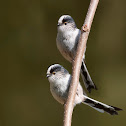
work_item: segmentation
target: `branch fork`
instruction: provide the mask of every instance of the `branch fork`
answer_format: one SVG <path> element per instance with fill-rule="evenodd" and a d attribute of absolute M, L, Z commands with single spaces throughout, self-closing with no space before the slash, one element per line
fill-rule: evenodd
<path fill-rule="evenodd" d="M 81 33 L 83 31 L 84 32 L 88 32 L 89 30 L 87 26 L 87 24 L 83 26 L 82 27 Z"/>

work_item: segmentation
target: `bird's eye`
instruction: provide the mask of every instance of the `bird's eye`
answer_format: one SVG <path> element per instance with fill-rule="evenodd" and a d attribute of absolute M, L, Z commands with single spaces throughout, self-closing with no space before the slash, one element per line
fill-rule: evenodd
<path fill-rule="evenodd" d="M 51 73 L 54 75 L 57 73 L 55 72 Z"/>
<path fill-rule="evenodd" d="M 64 22 L 65 25 L 67 25 L 67 22 Z"/>

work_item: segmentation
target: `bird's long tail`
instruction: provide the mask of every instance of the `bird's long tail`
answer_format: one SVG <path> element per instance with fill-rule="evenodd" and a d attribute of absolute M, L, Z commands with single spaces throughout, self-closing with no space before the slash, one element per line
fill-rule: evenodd
<path fill-rule="evenodd" d="M 118 115 L 117 111 L 123 110 L 121 109 L 113 106 L 107 105 L 105 104 L 90 98 L 86 96 L 85 95 L 85 100 L 81 103 L 83 103 L 89 106 L 102 113 L 106 112 L 112 115 Z"/>
<path fill-rule="evenodd" d="M 93 82 L 89 74 L 85 64 L 83 60 L 81 67 L 81 75 L 86 88 L 90 94 L 91 90 L 92 89 L 96 89 L 97 91 L 97 88 Z"/>

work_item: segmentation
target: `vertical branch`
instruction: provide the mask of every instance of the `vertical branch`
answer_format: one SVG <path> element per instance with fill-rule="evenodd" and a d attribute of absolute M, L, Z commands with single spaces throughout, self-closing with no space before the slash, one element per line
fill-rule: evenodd
<path fill-rule="evenodd" d="M 64 126 L 71 126 L 72 115 L 73 111 L 73 106 L 76 93 L 77 87 L 79 82 L 80 70 L 82 62 L 83 55 L 84 53 L 85 48 L 86 50 L 86 45 L 88 37 L 91 27 L 91 26 L 95 13 L 99 0 L 91 0 L 90 3 L 86 17 L 86 18 L 81 30 L 81 33 L 77 49 L 76 55 L 74 60 L 72 64 L 72 78 L 69 92 L 67 101 L 64 107 Z"/>

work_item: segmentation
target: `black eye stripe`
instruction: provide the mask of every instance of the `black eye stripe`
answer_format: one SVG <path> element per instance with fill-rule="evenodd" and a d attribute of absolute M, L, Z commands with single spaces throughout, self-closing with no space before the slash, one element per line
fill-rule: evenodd
<path fill-rule="evenodd" d="M 56 67 L 52 67 L 50 71 L 50 73 L 61 71 L 61 67 L 59 66 L 54 66 Z"/>
<path fill-rule="evenodd" d="M 75 21 L 71 18 L 73 17 L 65 17 L 62 22 L 64 23 L 65 22 L 71 23 Z"/>

